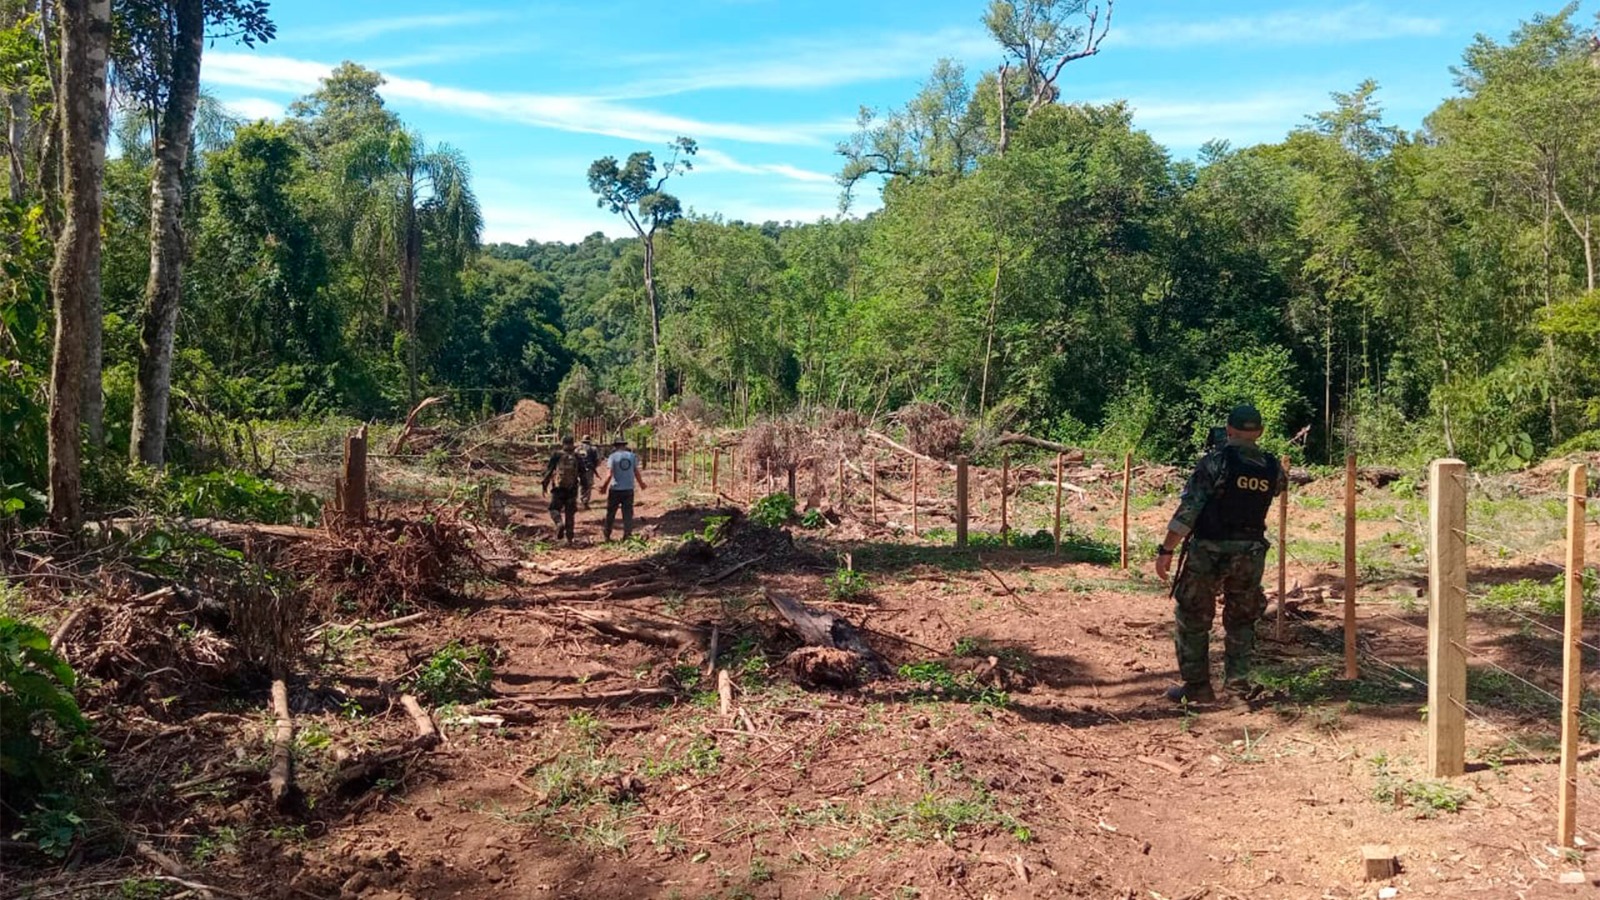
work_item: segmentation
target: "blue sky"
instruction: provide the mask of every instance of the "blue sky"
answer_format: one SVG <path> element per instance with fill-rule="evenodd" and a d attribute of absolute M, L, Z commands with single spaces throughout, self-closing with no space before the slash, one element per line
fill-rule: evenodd
<path fill-rule="evenodd" d="M 859 106 L 893 107 L 909 99 L 940 56 L 964 62 L 973 77 L 1001 61 L 978 21 L 987 0 L 729 0 L 425 3 L 414 0 L 272 0 L 279 39 L 250 51 L 221 43 L 208 49 L 203 71 L 207 89 L 245 117 L 277 116 L 333 65 L 347 58 L 385 73 L 388 104 L 430 141 L 449 143 L 467 154 L 486 221 L 486 241 L 576 240 L 596 230 L 622 234 L 622 223 L 596 208 L 584 175 L 593 158 L 662 149 L 675 134 L 694 136 L 702 148 L 695 171 L 673 186 L 687 208 L 752 221 L 812 220 L 837 213 L 836 143 L 851 133 Z M 1239 145 L 1275 140 L 1327 105 L 1328 94 L 1374 77 L 1392 122 L 1411 129 L 1454 88 L 1449 70 L 1477 32 L 1504 38 L 1522 18 L 1560 8 L 1483 0 L 1439 2 L 1313 2 L 1116 0 L 1112 30 L 1099 56 L 1069 64 L 1060 81 L 1066 100 L 1129 100 L 1137 123 L 1178 156 L 1190 156 L 1206 139 L 1223 138 Z"/>

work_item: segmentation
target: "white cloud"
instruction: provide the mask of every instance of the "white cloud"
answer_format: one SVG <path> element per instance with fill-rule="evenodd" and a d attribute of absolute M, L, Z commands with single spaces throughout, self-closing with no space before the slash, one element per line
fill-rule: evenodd
<path fill-rule="evenodd" d="M 821 146 L 842 133 L 839 122 L 786 124 L 751 124 L 690 119 L 587 96 L 478 91 L 441 85 L 419 79 L 389 76 L 382 91 L 386 98 L 493 119 L 564 131 L 604 135 L 642 142 L 661 143 L 683 134 L 702 140 L 725 140 L 749 143 Z M 205 79 L 210 83 L 300 95 L 315 89 L 319 79 L 332 70 L 328 64 L 290 58 L 232 52 L 213 52 L 206 57 Z"/>
<path fill-rule="evenodd" d="M 431 31 L 503 21 L 512 17 L 509 13 L 502 11 L 475 11 L 454 13 L 383 17 L 297 31 L 291 34 L 294 39 L 305 41 L 330 42 L 359 42 L 399 32 L 426 30 Z"/>
<path fill-rule="evenodd" d="M 244 97 L 223 102 L 225 107 L 230 113 L 249 121 L 254 121 L 262 119 L 277 119 L 282 117 L 284 113 L 284 104 L 278 101 L 255 97 Z"/>
<path fill-rule="evenodd" d="M 1126 102 L 1134 110 L 1134 125 L 1148 131 L 1160 143 L 1181 154 L 1214 139 L 1225 139 L 1238 146 L 1278 140 L 1294 128 L 1304 123 L 1306 115 L 1329 105 L 1327 91 L 1306 89 L 1265 92 L 1228 100 L 1194 99 L 1127 98 Z"/>
<path fill-rule="evenodd" d="M 696 157 L 695 169 L 704 172 L 733 172 L 741 174 L 764 176 L 774 175 L 795 181 L 811 184 L 828 184 L 831 191 L 836 183 L 835 177 L 830 174 L 804 169 L 784 163 L 764 164 L 744 163 L 719 150 L 701 147 Z"/>
<path fill-rule="evenodd" d="M 1201 20 L 1157 20 L 1126 26 L 1114 26 L 1107 40 L 1109 46 L 1152 48 L 1174 48 L 1213 44 L 1234 45 L 1300 45 L 1346 43 L 1441 34 L 1446 23 L 1444 18 L 1402 15 L 1367 2 L 1337 8 L 1308 8 L 1276 11 L 1261 15 L 1220 17 Z"/>
<path fill-rule="evenodd" d="M 861 35 L 800 39 L 682 53 L 644 54 L 622 57 L 620 64 L 671 73 L 647 76 L 603 93 L 611 99 L 634 99 L 716 89 L 811 89 L 928 74 L 940 57 L 961 60 L 999 60 L 999 48 L 982 30 L 974 28 L 948 28 L 933 32 Z"/>

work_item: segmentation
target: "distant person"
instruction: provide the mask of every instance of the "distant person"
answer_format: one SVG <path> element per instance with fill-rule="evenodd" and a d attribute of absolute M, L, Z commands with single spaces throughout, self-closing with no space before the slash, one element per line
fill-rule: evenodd
<path fill-rule="evenodd" d="M 623 522 L 623 539 L 627 540 L 632 534 L 635 484 L 641 489 L 648 488 L 639 470 L 639 458 L 628 448 L 626 438 L 618 437 L 613 443 L 613 450 L 606 462 L 608 473 L 600 489 L 606 492 L 606 509 L 603 530 L 604 540 L 609 542 L 613 531 L 616 513 L 621 510 Z"/>
<path fill-rule="evenodd" d="M 590 482 L 570 434 L 562 437 L 562 445 L 550 459 L 540 486 L 549 493 L 549 509 L 552 520 L 557 528 L 557 539 L 564 537 L 569 544 L 574 541 L 574 527 L 579 491 L 588 489 Z"/>
<path fill-rule="evenodd" d="M 593 480 L 597 473 L 600 461 L 599 450 L 594 444 L 592 434 L 585 434 L 578 448 L 578 454 L 586 473 L 586 478 L 583 484 L 581 492 L 582 505 L 585 510 L 589 510 L 591 503 L 591 491 Z"/>
<path fill-rule="evenodd" d="M 1274 496 L 1286 491 L 1286 475 L 1278 461 L 1256 446 L 1263 430 L 1261 415 L 1252 405 L 1235 406 L 1227 419 L 1226 442 L 1206 453 L 1187 482 L 1167 534 L 1157 552 L 1154 571 L 1166 583 L 1173 557 L 1181 543 L 1185 548 L 1172 593 L 1175 600 L 1175 644 L 1181 684 L 1166 691 L 1166 697 L 1175 702 L 1212 702 L 1216 699 L 1210 680 L 1209 645 L 1219 590 L 1222 595 L 1225 636 L 1224 685 L 1245 692 L 1254 653 L 1256 623 L 1266 611 L 1267 601 L 1261 583 L 1267 551 L 1266 518 Z"/>

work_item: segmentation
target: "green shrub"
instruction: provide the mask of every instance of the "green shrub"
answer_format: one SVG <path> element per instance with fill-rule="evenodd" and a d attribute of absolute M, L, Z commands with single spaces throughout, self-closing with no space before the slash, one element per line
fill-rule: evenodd
<path fill-rule="evenodd" d="M 408 690 L 433 705 L 474 702 L 489 695 L 494 673 L 492 653 L 482 646 L 467 646 L 452 640 L 430 656 L 408 683 Z"/>
<path fill-rule="evenodd" d="M 781 527 L 792 519 L 796 510 L 796 500 L 786 492 L 777 492 L 760 497 L 752 505 L 748 517 L 756 523 L 769 527 Z"/>
<path fill-rule="evenodd" d="M 0 721 L 6 726 L 0 732 L 0 779 L 5 785 L 4 808 L 23 817 L 26 832 L 37 839 L 42 849 L 54 855 L 65 855 L 83 824 L 71 786 L 94 774 L 89 764 L 93 748 L 86 721 L 72 693 L 77 679 L 71 667 L 49 649 L 49 636 L 40 629 L 9 616 L 0 616 Z"/>
<path fill-rule="evenodd" d="M 839 601 L 853 601 L 861 599 L 870 594 L 871 588 L 869 580 L 865 574 L 854 569 L 838 568 L 826 581 L 830 597 Z"/>
<path fill-rule="evenodd" d="M 820 510 L 814 509 L 808 511 L 801 517 L 800 524 L 801 527 L 809 530 L 818 530 L 826 527 L 828 523 L 826 517 Z"/>

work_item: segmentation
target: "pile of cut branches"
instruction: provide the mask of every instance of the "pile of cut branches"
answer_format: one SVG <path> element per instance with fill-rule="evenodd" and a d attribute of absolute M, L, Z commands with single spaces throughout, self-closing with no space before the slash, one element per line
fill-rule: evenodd
<path fill-rule="evenodd" d="M 951 460 L 961 453 L 963 437 L 966 430 L 966 423 L 936 403 L 918 402 L 906 406 L 893 415 L 892 419 L 904 428 L 908 445 L 918 453 L 940 460 Z"/>
<path fill-rule="evenodd" d="M 340 613 L 397 615 L 426 606 L 452 603 L 458 599 L 468 578 L 484 573 L 484 563 L 469 538 L 470 529 L 449 509 L 421 509 L 403 517 L 376 518 L 363 525 L 330 522 L 327 537 L 299 542 L 285 551 L 285 566 L 302 584 L 314 612 L 322 616 Z"/>

